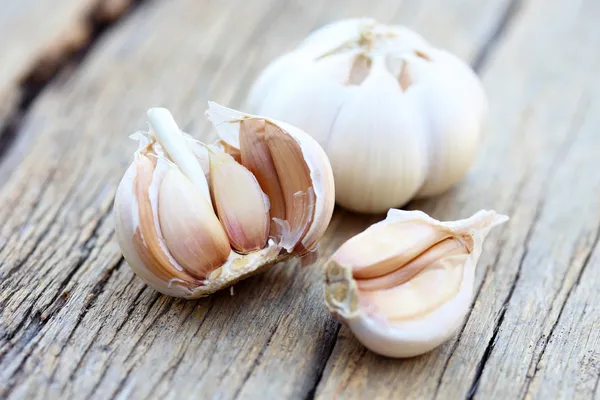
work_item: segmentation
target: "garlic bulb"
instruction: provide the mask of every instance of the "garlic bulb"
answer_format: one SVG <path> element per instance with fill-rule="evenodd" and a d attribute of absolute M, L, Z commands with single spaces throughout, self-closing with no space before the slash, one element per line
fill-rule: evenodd
<path fill-rule="evenodd" d="M 347 241 L 332 255 L 325 268 L 326 281 L 325 294 L 326 305 L 332 314 L 346 323 L 362 344 L 376 353 L 392 357 L 411 357 L 431 350 L 450 338 L 460 326 L 470 306 L 474 282 L 475 267 L 481 253 L 483 241 L 491 228 L 508 220 L 508 217 L 484 210 L 480 211 L 468 219 L 450 222 L 440 222 L 419 211 L 404 211 L 391 209 L 385 220 L 375 224 Z"/>
<path fill-rule="evenodd" d="M 387 26 L 370 19 L 349 19 L 330 24 L 311 34 L 296 49 L 272 62 L 257 79 L 249 95 L 248 107 L 254 112 L 280 119 L 299 127 L 314 137 L 324 148 L 330 159 L 336 181 L 336 200 L 340 205 L 358 212 L 383 212 L 392 207 L 400 207 L 414 197 L 433 196 L 445 191 L 464 176 L 475 157 L 480 131 L 487 109 L 487 102 L 481 83 L 470 67 L 452 54 L 432 46 L 416 33 L 402 26 Z"/>
<path fill-rule="evenodd" d="M 149 133 L 140 132 L 131 136 L 141 144 L 121 182 L 115 197 L 115 227 L 120 247 L 126 260 L 137 275 L 157 291 L 171 296 L 191 298 L 205 296 L 291 256 L 304 256 L 314 251 L 331 218 L 334 205 L 333 175 L 326 155 L 314 139 L 295 127 L 266 118 L 246 114 L 209 102 L 208 116 L 215 126 L 221 139 L 216 145 L 208 146 L 180 131 L 172 116 L 166 109 L 154 108 L 147 111 L 151 129 Z"/>

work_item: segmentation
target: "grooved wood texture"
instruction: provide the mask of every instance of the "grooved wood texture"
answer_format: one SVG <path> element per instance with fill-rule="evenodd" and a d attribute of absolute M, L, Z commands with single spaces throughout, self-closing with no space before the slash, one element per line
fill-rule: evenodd
<path fill-rule="evenodd" d="M 64 59 L 66 55 L 83 47 L 89 39 L 93 29 L 92 20 L 101 21 L 114 19 L 126 8 L 131 0 L 56 0 L 52 1 L 34 0 L 1 0 L 0 5 L 0 45 L 2 60 L 0 64 L 0 129 L 3 127 L 5 120 L 15 109 L 22 95 L 20 84 L 27 78 L 33 77 L 37 80 L 42 80 L 48 77 Z"/>
<path fill-rule="evenodd" d="M 598 398 L 600 371 L 600 249 L 600 176 L 597 165 L 600 148 L 600 86 L 596 80 L 600 64 L 600 4 L 595 0 L 451 0 L 404 1 L 144 0 L 95 39 L 96 45 L 75 68 L 63 69 L 34 100 L 0 168 L 0 398 L 108 398 L 331 399 L 411 398 L 416 399 Z M 490 113 L 477 163 L 463 182 L 443 196 L 409 204 L 439 219 L 458 219 L 486 207 L 511 215 L 511 220 L 490 235 L 478 267 L 474 305 L 458 335 L 428 355 L 405 360 L 385 359 L 364 349 L 347 329 L 329 317 L 322 302 L 321 263 L 344 241 L 378 219 L 337 210 L 321 246 L 320 262 L 306 269 L 291 261 L 208 298 L 190 302 L 159 295 L 136 278 L 121 257 L 114 236 L 111 209 L 117 183 L 130 161 L 135 145 L 126 135 L 144 127 L 144 110 L 151 106 L 168 106 L 185 130 L 205 140 L 215 138 L 203 114 L 208 99 L 239 108 L 253 79 L 272 58 L 295 45 L 314 28 L 335 19 L 367 15 L 410 26 L 430 40 L 470 61 L 481 75 L 490 99 Z M 26 53 L 3 52 L 0 70 L 0 97 L 19 88 L 20 75 L 46 54 L 49 45 L 63 36 L 52 26 L 62 26 L 72 39 L 92 1 L 6 2 L 9 12 L 0 16 L 0 37 L 19 38 Z M 127 2 L 101 2 L 107 16 L 121 15 Z M 61 23 L 44 24 L 50 14 Z M 41 32 L 30 33 L 32 22 Z"/>

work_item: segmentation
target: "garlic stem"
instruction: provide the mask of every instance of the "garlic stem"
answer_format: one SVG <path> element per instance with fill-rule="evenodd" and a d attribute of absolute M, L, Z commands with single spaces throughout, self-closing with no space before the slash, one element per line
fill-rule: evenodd
<path fill-rule="evenodd" d="M 199 189 L 206 199 L 212 209 L 212 202 L 208 185 L 204 172 L 192 151 L 187 145 L 183 136 L 171 113 L 166 108 L 152 108 L 147 111 L 148 120 L 153 130 L 156 137 L 174 163 L 178 166 L 184 175 Z"/>

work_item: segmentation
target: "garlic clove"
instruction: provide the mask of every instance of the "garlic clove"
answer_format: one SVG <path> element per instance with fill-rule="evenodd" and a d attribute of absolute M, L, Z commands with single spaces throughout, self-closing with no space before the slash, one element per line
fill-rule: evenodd
<path fill-rule="evenodd" d="M 436 55 L 437 63 L 423 80 L 427 83 L 420 94 L 424 113 L 428 115 L 431 132 L 438 132 L 434 139 L 429 141 L 429 161 L 428 176 L 416 196 L 417 198 L 429 197 L 441 194 L 457 183 L 466 173 L 475 160 L 478 147 L 481 128 L 484 123 L 488 107 L 486 96 L 479 79 L 472 70 L 465 68 L 461 60 L 449 53 L 441 51 Z"/>
<path fill-rule="evenodd" d="M 268 197 L 270 202 L 270 217 L 285 220 L 286 214 L 285 200 L 271 153 L 269 147 L 264 139 L 265 125 L 265 121 L 256 119 L 248 119 L 240 122 L 240 132 L 239 134 L 240 146 L 239 150 L 241 163 L 253 173 L 262 189 Z M 275 232 L 277 229 L 275 222 L 272 222 L 270 231 Z M 228 147 L 233 148 L 233 147 L 225 142 Z"/>
<path fill-rule="evenodd" d="M 158 214 L 160 225 L 166 246 L 179 265 L 192 275 L 200 279 L 204 279 L 214 270 L 221 266 L 227 259 L 230 253 L 230 246 L 226 235 L 211 207 L 201 193 L 178 169 L 172 168 L 166 174 L 161 184 L 158 202 Z"/>
<path fill-rule="evenodd" d="M 427 170 L 427 143 L 425 139 L 425 126 L 418 117 L 420 111 L 408 97 L 415 94 L 409 92 L 404 96 L 397 92 L 398 83 L 395 78 L 382 71 L 382 60 L 378 60 L 372 65 L 370 73 L 359 87 L 354 87 L 330 128 L 330 134 L 327 144 L 330 159 L 336 180 L 336 198 L 339 204 L 348 209 L 359 212 L 385 212 L 391 204 L 403 204 L 415 195 L 426 178 Z"/>
<path fill-rule="evenodd" d="M 156 290 L 162 291 L 163 283 L 175 279 L 185 282 L 192 282 L 197 280 L 182 268 L 176 266 L 166 248 L 162 243 L 160 229 L 156 224 L 156 211 L 157 197 L 155 193 L 156 185 L 152 183 L 160 181 L 164 175 L 164 169 L 155 171 L 156 162 L 144 155 L 138 155 L 126 173 L 118 188 L 115 203 L 115 223 L 118 240 L 123 253 L 134 271 Z"/>
<path fill-rule="evenodd" d="M 269 215 L 268 202 L 254 175 L 230 156 L 215 149 L 210 152 L 210 167 L 211 187 L 217 214 L 229 239 L 232 248 L 238 252 L 244 254 L 264 248 L 268 240 L 270 219 Z"/>
<path fill-rule="evenodd" d="M 181 170 L 184 175 L 199 189 L 212 208 L 210 197 L 208 184 L 201 166 L 198 162 L 194 153 L 187 144 L 182 132 L 179 129 L 173 117 L 169 111 L 164 108 L 150 108 L 147 113 L 148 120 L 163 148 L 166 153 Z"/>
<path fill-rule="evenodd" d="M 384 316 L 390 323 L 408 321 L 425 316 L 435 310 L 456 295 L 460 288 L 463 270 L 462 266 L 466 260 L 466 255 L 459 255 L 436 262 L 410 280 L 410 285 L 402 284 L 389 289 L 361 292 L 360 299 L 364 307 Z"/>
<path fill-rule="evenodd" d="M 265 121 L 264 140 L 268 147 L 275 167 L 285 204 L 285 213 L 290 233 L 298 237 L 293 241 L 299 245 L 299 251 L 303 251 L 300 240 L 306 233 L 313 219 L 314 207 L 314 191 L 309 169 L 304 158 L 301 147 L 295 139 L 273 123 Z"/>
<path fill-rule="evenodd" d="M 468 219 L 449 222 L 440 222 L 419 211 L 390 210 L 386 219 L 374 225 L 341 246 L 326 264 L 325 302 L 331 313 L 346 323 L 359 340 L 372 351 L 391 357 L 408 357 L 421 354 L 431 350 L 450 338 L 460 325 L 469 308 L 473 289 L 475 267 L 481 253 L 483 242 L 490 229 L 509 219 L 492 211 L 482 210 Z M 418 255 L 398 264 L 396 269 L 384 276 L 358 279 L 353 262 L 361 252 L 360 246 L 388 248 L 392 234 L 402 249 L 411 230 L 419 231 L 419 223 L 444 232 L 437 237 L 446 237 L 420 250 Z M 381 228 L 396 225 L 392 231 Z M 377 253 L 371 253 L 375 264 Z M 351 241 L 353 246 L 346 246 Z"/>
<path fill-rule="evenodd" d="M 291 125 L 264 117 L 246 114 L 210 102 L 207 115 L 217 130 L 222 140 L 232 147 L 240 149 L 242 164 L 253 172 L 262 188 L 269 198 L 271 206 L 271 216 L 274 220 L 275 232 L 271 232 L 271 236 L 275 236 L 280 245 L 295 255 L 304 255 L 315 248 L 318 240 L 324 233 L 332 216 L 334 204 L 334 191 L 333 176 L 329 162 L 323 150 L 313 138 Z M 271 194 L 278 193 L 277 186 L 281 192 L 281 197 Z M 285 218 L 277 217 L 284 212 Z"/>

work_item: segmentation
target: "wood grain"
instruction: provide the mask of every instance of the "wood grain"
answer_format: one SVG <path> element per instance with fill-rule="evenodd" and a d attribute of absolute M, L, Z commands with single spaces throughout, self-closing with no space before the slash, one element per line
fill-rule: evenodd
<path fill-rule="evenodd" d="M 25 80 L 34 78 L 37 82 L 44 81 L 54 72 L 57 66 L 71 53 L 81 48 L 89 40 L 93 30 L 93 21 L 112 20 L 118 17 L 126 8 L 131 0 L 55 0 L 51 1 L 35 0 L 2 0 L 0 4 L 0 47 L 2 51 L 2 61 L 0 65 L 0 129 L 4 126 L 6 119 L 16 108 L 23 94 L 21 89 Z"/>
<path fill-rule="evenodd" d="M 0 398 L 331 398 L 438 398 L 593 397 L 598 385 L 598 230 L 600 226 L 600 181 L 594 161 L 600 149 L 598 85 L 592 81 L 600 63 L 593 44 L 598 43 L 600 11 L 594 0 L 568 1 L 377 1 L 278 1 L 155 0 L 146 2 L 105 34 L 76 70 L 66 71 L 49 85 L 32 106 L 18 135 L 18 142 L 0 168 L 0 183 L 6 177 L 0 198 Z M 306 269 L 291 261 L 204 300 L 186 301 L 160 296 L 136 278 L 121 257 L 114 237 L 111 210 L 115 189 L 135 147 L 126 135 L 142 127 L 146 107 L 168 106 L 184 129 L 206 140 L 214 137 L 203 115 L 208 98 L 238 108 L 253 78 L 277 54 L 292 47 L 311 30 L 333 19 L 364 15 L 404 23 L 422 32 L 428 39 L 459 54 L 480 68 L 491 100 L 490 118 L 478 163 L 464 182 L 442 197 L 410 205 L 443 220 L 464 217 L 481 208 L 495 208 L 512 216 L 510 223 L 490 236 L 479 266 L 475 304 L 459 336 L 428 355 L 408 360 L 388 360 L 366 351 L 348 331 L 328 316 L 321 299 L 321 276 L 318 266 Z M 360 217 L 338 209 L 321 246 L 321 261 L 346 239 L 382 217 Z"/>

